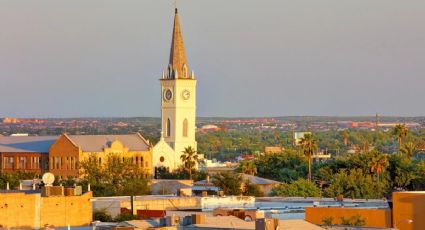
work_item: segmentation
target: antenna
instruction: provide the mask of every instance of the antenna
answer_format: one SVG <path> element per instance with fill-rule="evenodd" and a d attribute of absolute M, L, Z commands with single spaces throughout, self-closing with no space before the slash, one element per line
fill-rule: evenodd
<path fill-rule="evenodd" d="M 177 8 L 178 4 L 178 0 L 175 0 L 175 9 L 177 14 L 177 10 L 178 6 Z"/>

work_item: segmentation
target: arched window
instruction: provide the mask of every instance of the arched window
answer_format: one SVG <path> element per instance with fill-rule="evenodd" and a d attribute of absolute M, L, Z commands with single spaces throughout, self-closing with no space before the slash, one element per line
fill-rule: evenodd
<path fill-rule="evenodd" d="M 184 119 L 183 124 L 183 137 L 187 137 L 188 135 L 188 120 L 186 119 Z"/>
<path fill-rule="evenodd" d="M 167 119 L 166 130 L 166 135 L 168 138 L 171 134 L 171 123 L 169 118 Z"/>

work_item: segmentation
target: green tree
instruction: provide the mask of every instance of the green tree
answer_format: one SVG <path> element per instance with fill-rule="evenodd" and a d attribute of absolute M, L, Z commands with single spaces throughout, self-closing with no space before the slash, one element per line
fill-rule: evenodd
<path fill-rule="evenodd" d="M 404 138 L 407 137 L 408 133 L 408 128 L 403 124 L 397 124 L 394 128 L 392 133 L 393 133 L 394 136 L 396 136 L 399 146 L 399 149 L 403 148 L 402 147 Z"/>
<path fill-rule="evenodd" d="M 106 196 L 129 195 L 142 195 L 149 194 L 149 180 L 145 171 L 133 162 L 131 158 L 123 158 L 112 155 L 108 155 L 105 162 L 101 164 L 94 153 L 85 160 L 81 162 L 80 167 L 82 172 L 83 180 L 79 183 L 86 187 L 90 183 L 94 196 Z"/>
<path fill-rule="evenodd" d="M 190 146 L 188 147 L 186 147 L 182 153 L 184 153 L 180 157 L 183 163 L 183 164 L 189 173 L 189 179 L 192 180 L 192 173 L 193 169 L 198 161 L 198 156 L 196 151 Z"/>
<path fill-rule="evenodd" d="M 412 162 L 410 158 L 403 154 L 397 153 L 399 154 L 392 154 L 389 158 L 389 173 L 391 185 L 392 188 L 403 189 L 407 189 L 410 185 L 413 180 L 417 179 L 417 175 L 415 171 L 416 171 L 418 167 L 417 166 L 414 162 Z"/>
<path fill-rule="evenodd" d="M 343 130 L 345 131 L 341 132 L 341 137 L 342 135 L 344 145 L 347 146 L 348 146 L 349 140 L 349 136 L 350 138 L 349 132 L 347 130 Z"/>
<path fill-rule="evenodd" d="M 259 185 L 253 184 L 248 180 L 247 179 L 244 183 L 244 189 L 243 194 L 247 196 L 263 197 L 265 195 L 263 191 L 261 189 Z"/>
<path fill-rule="evenodd" d="M 313 183 L 307 180 L 303 179 L 299 179 L 289 184 L 284 183 L 284 184 L 279 185 L 272 190 L 271 194 L 274 196 L 298 197 L 319 197 L 320 195 L 320 189 Z"/>
<path fill-rule="evenodd" d="M 416 145 L 412 142 L 408 142 L 404 144 L 403 145 L 400 149 L 400 152 L 409 158 L 412 158 L 414 156 L 416 149 Z"/>
<path fill-rule="evenodd" d="M 365 174 L 362 169 L 352 169 L 347 171 L 343 169 L 338 173 L 333 178 L 329 187 L 324 190 L 324 195 L 328 197 L 335 197 L 341 194 L 345 197 L 358 198 L 363 198 L 367 199 L 380 198 L 384 197 L 387 187 L 386 181 L 382 180 L 382 181 L 378 183 L 372 179 L 372 175 Z"/>
<path fill-rule="evenodd" d="M 312 157 L 315 152 L 317 149 L 317 144 L 312 134 L 305 134 L 300 140 L 300 142 L 299 142 L 304 154 L 305 154 L 308 160 L 308 179 L 311 183 L 312 179 Z"/>
<path fill-rule="evenodd" d="M 243 179 L 241 175 L 236 173 L 232 173 L 222 172 L 223 173 L 218 173 L 212 176 L 212 183 L 216 186 L 220 188 L 226 195 L 240 195 L 242 192 L 241 188 Z"/>
<path fill-rule="evenodd" d="M 252 160 L 244 160 L 242 161 L 241 161 L 237 169 L 237 171 L 243 173 L 251 175 L 255 175 L 257 174 L 257 170 L 255 162 Z"/>
<path fill-rule="evenodd" d="M 306 157 L 298 152 L 296 151 L 286 150 L 281 154 L 267 154 L 258 158 L 254 161 L 257 169 L 257 176 L 279 181 L 289 183 L 301 177 L 305 177 L 307 175 L 308 167 Z"/>

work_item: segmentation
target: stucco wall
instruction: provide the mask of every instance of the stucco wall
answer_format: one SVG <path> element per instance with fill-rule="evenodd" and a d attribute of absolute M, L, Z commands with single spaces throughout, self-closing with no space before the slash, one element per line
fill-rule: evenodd
<path fill-rule="evenodd" d="M 27 195 L 23 193 L 4 193 L 0 195 L 0 228 L 33 228 L 36 224 L 37 217 L 39 214 L 36 207 L 40 205 L 40 194 L 33 194 Z"/>
<path fill-rule="evenodd" d="M 371 209 L 349 208 L 343 208 L 345 207 L 338 208 L 316 207 L 305 207 L 305 218 L 308 222 L 319 225 L 323 224 L 323 218 L 333 217 L 333 224 L 337 225 L 341 224 L 341 217 L 348 219 L 354 216 L 359 215 L 365 219 L 366 225 L 364 226 L 371 227 L 382 227 L 391 228 L 391 209 Z"/>
<path fill-rule="evenodd" d="M 401 230 L 419 230 L 425 229 L 425 191 L 418 192 L 397 192 L 393 193 L 393 222 L 394 228 L 397 228 Z"/>
<path fill-rule="evenodd" d="M 91 192 L 78 196 L 54 197 L 42 197 L 38 194 L 10 193 L 6 193 L 0 194 L 0 226 L 4 228 L 38 228 L 43 227 L 47 224 L 57 227 L 64 227 L 70 224 L 70 226 L 86 226 L 90 224 L 92 220 L 92 205 L 90 200 L 92 196 Z"/>
<path fill-rule="evenodd" d="M 41 197 L 40 218 L 40 222 L 41 226 L 45 226 L 46 224 L 57 227 L 63 227 L 68 225 L 73 226 L 85 226 L 89 225 L 92 221 L 92 204 L 90 200 L 92 198 L 92 194 L 93 193 L 89 192 L 79 196 L 48 197 Z"/>

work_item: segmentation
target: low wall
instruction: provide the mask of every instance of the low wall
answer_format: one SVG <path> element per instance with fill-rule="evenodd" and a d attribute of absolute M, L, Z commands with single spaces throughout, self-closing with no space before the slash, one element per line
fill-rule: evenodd
<path fill-rule="evenodd" d="M 90 199 L 92 196 L 91 192 L 86 193 L 81 196 L 44 197 L 41 197 L 40 193 L 32 194 L 28 194 L 18 192 L 14 193 L 8 193 L 0 194 L 0 228 L 20 228 L 31 229 L 43 227 L 47 224 L 56 227 L 66 227 L 68 224 L 73 227 L 82 226 L 88 226 L 92 220 L 92 206 Z"/>
<path fill-rule="evenodd" d="M 365 222 L 365 227 L 377 227 L 392 228 L 391 209 L 368 209 L 336 207 L 337 208 L 319 207 L 305 207 L 305 219 L 309 222 L 318 225 L 324 224 L 323 221 L 326 218 L 333 217 L 333 225 L 341 225 L 341 218 L 349 219 L 354 216 L 359 215 L 364 218 Z"/>
<path fill-rule="evenodd" d="M 92 204 L 90 200 L 92 197 L 92 193 L 88 192 L 80 196 L 72 196 L 50 197 L 41 197 L 40 216 L 40 226 L 42 227 L 48 224 L 48 225 L 58 227 L 65 227 L 69 224 L 71 226 L 88 226 L 92 221 Z"/>
<path fill-rule="evenodd" d="M 214 209 L 215 208 L 255 208 L 255 197 L 240 196 L 214 197 L 188 197 L 166 196 L 138 196 L 134 198 L 134 214 L 136 214 L 137 210 L 196 210 L 196 209 L 205 211 Z M 121 208 L 131 209 L 130 196 L 123 196 L 121 197 L 97 197 L 92 199 L 94 209 L 104 209 L 114 217 L 120 214 Z"/>
<path fill-rule="evenodd" d="M 228 196 L 224 197 L 202 197 L 201 203 L 202 207 L 201 207 L 203 211 L 207 211 L 212 210 L 216 208 L 255 208 L 255 197 L 249 196 Z"/>

